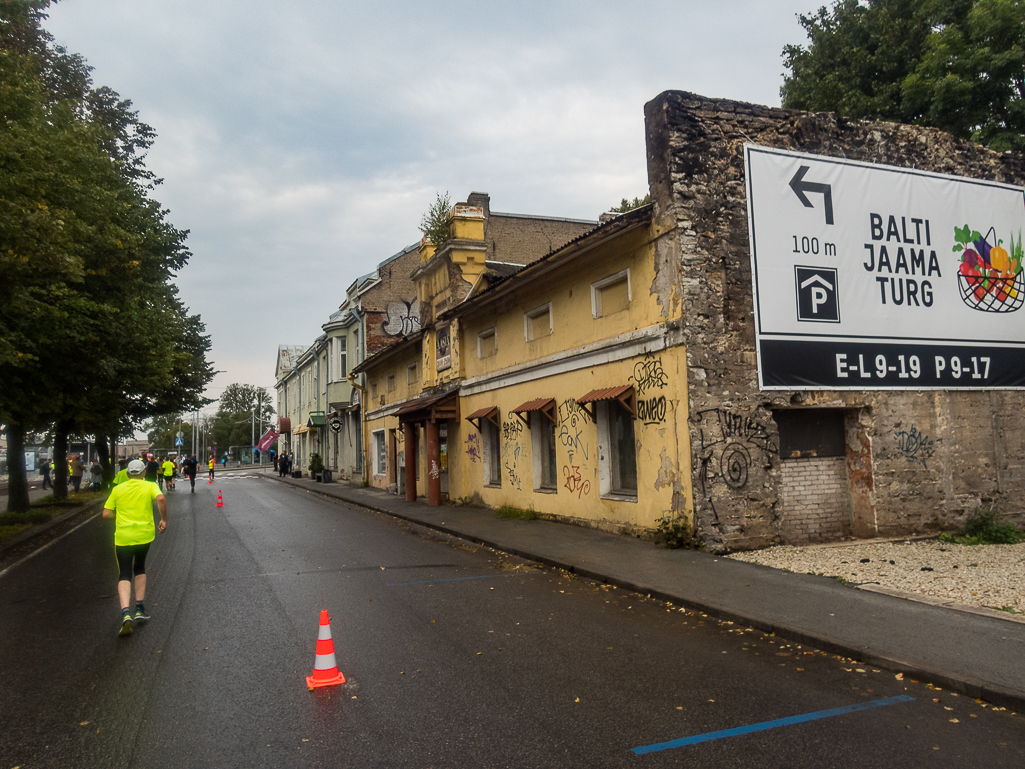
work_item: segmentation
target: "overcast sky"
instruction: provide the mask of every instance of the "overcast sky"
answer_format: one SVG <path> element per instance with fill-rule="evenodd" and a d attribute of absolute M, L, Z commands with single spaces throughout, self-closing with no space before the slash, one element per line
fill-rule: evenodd
<path fill-rule="evenodd" d="M 475 190 L 489 192 L 495 211 L 594 219 L 622 198 L 647 194 L 642 105 L 667 89 L 778 106 L 784 44 L 806 42 L 795 14 L 814 10 L 823 0 L 664 1 L 573 2 L 560 0 L 466 3 L 321 0 L 64 0 L 52 8 L 46 26 L 60 43 L 88 59 L 96 85 L 107 85 L 130 100 L 159 136 L 148 157 L 149 168 L 165 181 L 155 194 L 176 227 L 190 230 L 191 261 L 178 278 L 183 300 L 205 321 L 218 374 L 207 393 L 214 398 L 231 381 L 271 387 L 278 344 L 310 345 L 352 281 L 421 236 L 417 225 L 438 191 L 449 192 L 454 203 Z"/>

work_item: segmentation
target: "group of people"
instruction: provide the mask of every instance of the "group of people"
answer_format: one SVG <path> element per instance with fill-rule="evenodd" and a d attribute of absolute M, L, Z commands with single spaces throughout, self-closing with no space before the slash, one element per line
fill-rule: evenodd
<path fill-rule="evenodd" d="M 290 472 L 294 463 L 294 455 L 290 453 L 288 454 L 274 455 L 274 465 L 280 477 L 286 477 Z"/>
<path fill-rule="evenodd" d="M 76 454 L 70 457 L 68 463 L 68 476 L 75 494 L 79 492 L 86 468 L 80 456 Z M 102 467 L 97 459 L 89 468 L 90 478 L 89 486 L 91 490 L 97 491 L 101 489 L 103 484 L 103 474 Z M 53 466 L 49 459 L 44 459 L 39 466 L 39 471 L 43 478 L 42 489 L 51 489 L 53 485 L 51 474 Z"/>

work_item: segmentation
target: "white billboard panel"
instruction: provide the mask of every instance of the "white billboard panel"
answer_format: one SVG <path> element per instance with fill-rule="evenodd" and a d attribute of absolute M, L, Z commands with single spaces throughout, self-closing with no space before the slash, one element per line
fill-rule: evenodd
<path fill-rule="evenodd" d="M 760 388 L 765 389 L 892 389 L 1025 388 L 1025 282 L 1022 234 L 1025 229 L 1025 190 L 1010 185 L 755 146 L 745 145 L 748 206 Z"/>

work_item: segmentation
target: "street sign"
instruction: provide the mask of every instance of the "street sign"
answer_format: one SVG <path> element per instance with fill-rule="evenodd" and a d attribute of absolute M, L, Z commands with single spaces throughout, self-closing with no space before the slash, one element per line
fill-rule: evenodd
<path fill-rule="evenodd" d="M 1025 189 L 1007 184 L 747 144 L 745 157 L 759 386 L 764 390 L 823 390 L 1025 389 L 1025 252 L 1022 241 L 1025 230 Z"/>
<path fill-rule="evenodd" d="M 175 442 L 175 446 L 183 446 L 183 441 L 181 437 L 178 437 Z"/>
<path fill-rule="evenodd" d="M 176 434 L 176 436 L 178 439 L 182 439 L 184 434 L 182 431 L 178 431 Z"/>

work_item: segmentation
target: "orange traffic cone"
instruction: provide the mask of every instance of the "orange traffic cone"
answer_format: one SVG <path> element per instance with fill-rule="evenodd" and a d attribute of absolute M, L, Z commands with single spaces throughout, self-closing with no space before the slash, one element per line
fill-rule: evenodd
<path fill-rule="evenodd" d="M 208 480 L 208 485 L 212 485 L 213 483 L 213 479 L 211 476 Z"/>
<path fill-rule="evenodd" d="M 222 502 L 221 490 L 218 490 L 218 497 L 217 502 L 215 506 L 218 507 L 223 507 L 224 505 L 223 500 Z"/>
<path fill-rule="evenodd" d="M 344 675 L 338 670 L 335 658 L 333 641 L 331 633 L 328 611 L 322 609 L 321 614 L 314 668 L 312 675 L 305 678 L 310 690 L 319 687 L 345 683 Z"/>

